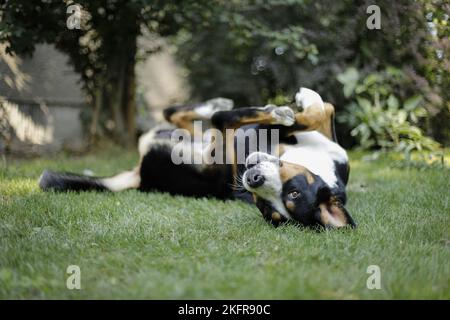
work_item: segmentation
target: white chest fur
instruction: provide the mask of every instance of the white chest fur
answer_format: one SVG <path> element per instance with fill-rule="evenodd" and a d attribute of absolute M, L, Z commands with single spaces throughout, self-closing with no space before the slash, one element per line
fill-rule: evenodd
<path fill-rule="evenodd" d="M 295 134 L 299 144 L 292 146 L 286 146 L 285 151 L 281 157 L 281 160 L 304 166 L 313 173 L 319 176 L 331 187 L 336 186 L 337 180 L 334 161 L 341 163 L 346 163 L 348 158 L 345 150 L 336 143 L 330 140 L 320 133 L 316 131 L 309 132 L 303 132 Z"/>

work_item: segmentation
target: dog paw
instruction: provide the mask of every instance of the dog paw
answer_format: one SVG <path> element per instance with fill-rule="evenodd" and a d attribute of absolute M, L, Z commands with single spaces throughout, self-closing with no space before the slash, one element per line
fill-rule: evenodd
<path fill-rule="evenodd" d="M 211 118 L 213 114 L 219 111 L 229 111 L 233 109 L 234 104 L 232 100 L 224 98 L 215 98 L 210 100 L 209 100 L 195 108 L 194 111 L 199 115 L 202 117 L 207 118 Z"/>
<path fill-rule="evenodd" d="M 271 115 L 274 119 L 274 124 L 278 124 L 286 126 L 290 126 L 294 124 L 295 122 L 295 113 L 290 107 L 284 106 L 273 109 L 271 112 Z"/>
<path fill-rule="evenodd" d="M 299 111 L 303 111 L 311 107 L 316 106 L 322 109 L 323 111 L 324 107 L 324 104 L 322 99 L 320 95 L 316 92 L 310 89 L 302 87 L 296 94 L 295 97 L 295 103 Z"/>
<path fill-rule="evenodd" d="M 266 112 L 270 113 L 271 112 L 277 108 L 277 106 L 272 104 L 268 104 L 261 108 L 261 111 L 262 109 L 265 113 Z"/>

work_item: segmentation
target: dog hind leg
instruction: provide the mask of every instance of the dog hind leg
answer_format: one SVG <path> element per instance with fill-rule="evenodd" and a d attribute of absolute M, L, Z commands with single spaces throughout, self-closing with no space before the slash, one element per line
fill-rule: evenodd
<path fill-rule="evenodd" d="M 129 189 L 138 188 L 140 184 L 140 176 L 138 170 L 134 168 L 134 170 L 123 172 L 111 177 L 93 177 L 71 173 L 61 172 L 56 172 L 48 170 L 44 171 L 39 179 L 39 185 L 42 190 L 47 191 L 58 191 L 62 192 L 67 191 L 111 191 L 115 192 Z"/>

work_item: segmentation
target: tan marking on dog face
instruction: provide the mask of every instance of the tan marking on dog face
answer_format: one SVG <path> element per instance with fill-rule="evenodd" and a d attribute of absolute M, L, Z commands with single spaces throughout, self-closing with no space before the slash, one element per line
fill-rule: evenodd
<path fill-rule="evenodd" d="M 276 212 L 273 212 L 271 216 L 272 220 L 276 222 L 277 222 L 281 221 L 281 217 L 280 213 Z"/>
<path fill-rule="evenodd" d="M 283 161 L 282 160 L 282 165 L 279 170 L 281 182 L 284 183 L 296 176 L 299 175 L 303 175 L 306 177 L 308 184 L 313 184 L 315 180 L 311 173 L 304 167 L 302 166 L 287 162 Z"/>
<path fill-rule="evenodd" d="M 291 211 L 294 211 L 295 207 L 295 203 L 292 201 L 286 201 L 286 203 L 285 204 L 287 209 Z"/>

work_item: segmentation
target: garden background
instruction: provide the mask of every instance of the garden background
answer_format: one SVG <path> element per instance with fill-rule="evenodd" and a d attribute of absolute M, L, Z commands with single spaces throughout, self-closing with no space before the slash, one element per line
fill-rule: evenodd
<path fill-rule="evenodd" d="M 450 188 L 449 154 L 450 132 L 450 6 L 447 1 L 431 0 L 402 1 L 260 0 L 192 0 L 176 1 L 144 0 L 43 1 L 9 0 L 0 2 L 0 298 L 426 298 L 449 298 Z M 37 187 L 37 179 L 44 168 L 109 175 L 134 166 L 137 160 L 136 146 L 139 135 L 161 121 L 161 110 L 172 105 L 204 101 L 218 96 L 233 99 L 236 107 L 289 103 L 300 86 L 313 89 L 337 108 L 337 139 L 350 153 L 352 171 L 349 186 L 349 208 L 360 227 L 354 232 L 317 233 L 289 225 L 274 230 L 264 223 L 255 207 L 238 202 L 174 197 L 158 193 L 147 195 L 132 191 L 119 194 L 43 194 Z M 82 290 L 69 291 L 65 285 L 68 264 L 80 264 L 83 274 Z M 379 264 L 383 275 L 382 290 L 367 290 L 367 266 Z M 376 13 L 379 7 L 380 28 L 372 28 Z"/>

